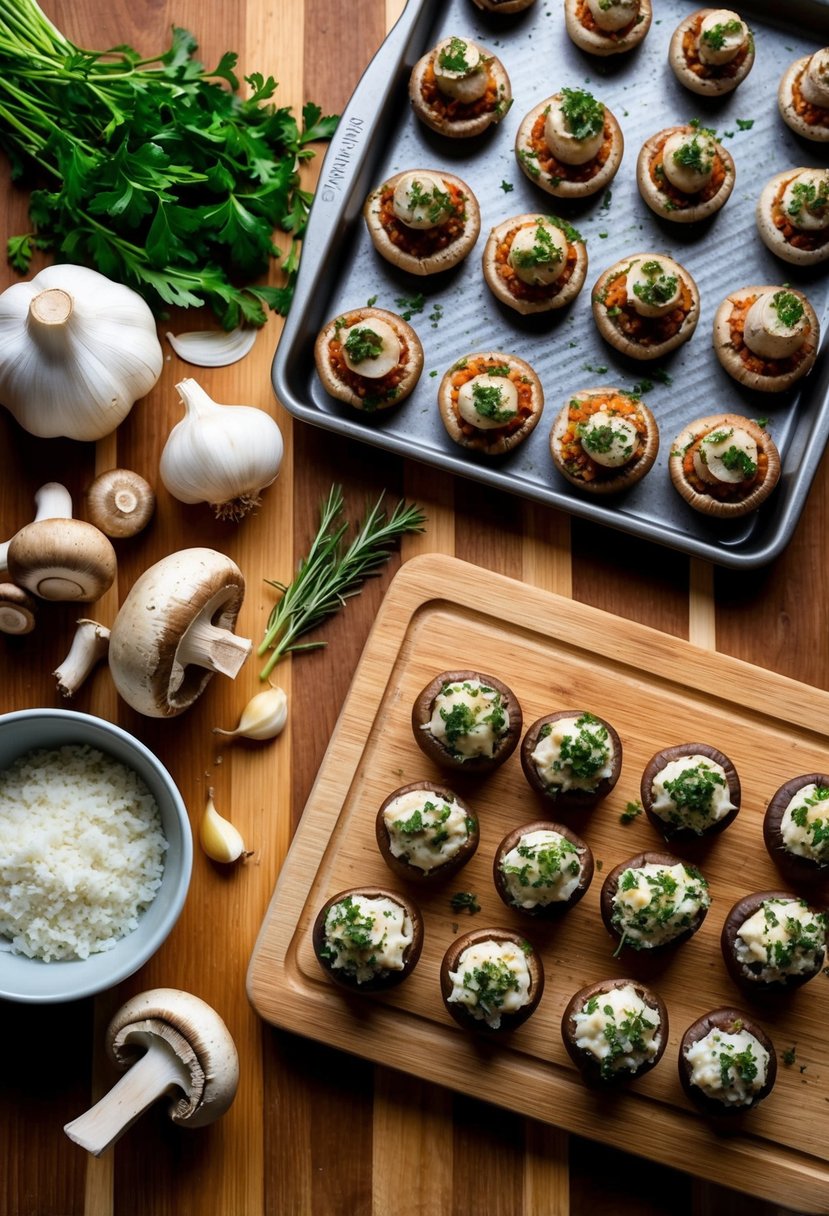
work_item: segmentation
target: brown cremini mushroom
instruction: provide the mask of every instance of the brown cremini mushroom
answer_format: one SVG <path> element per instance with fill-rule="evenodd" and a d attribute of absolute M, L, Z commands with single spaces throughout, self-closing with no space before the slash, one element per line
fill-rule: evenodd
<path fill-rule="evenodd" d="M 152 1103 L 168 1093 L 173 1097 L 168 1113 L 174 1123 L 191 1128 L 202 1127 L 218 1119 L 233 1102 L 238 1082 L 239 1065 L 235 1044 L 224 1022 L 208 1004 L 189 992 L 160 987 L 135 996 L 121 1007 L 108 1026 L 106 1041 L 108 1053 L 118 1067 L 129 1070 L 95 1106 L 63 1127 L 68 1137 L 94 1155 L 100 1155 L 124 1133 Z"/>
<path fill-rule="evenodd" d="M 237 565 L 223 554 L 208 548 L 191 548 L 172 553 L 149 568 L 131 588 L 112 627 L 109 654 L 111 672 L 118 692 L 137 711 L 152 717 L 168 717 L 181 713 L 197 699 L 215 672 L 235 679 L 253 644 L 233 632 L 244 595 L 245 581 Z"/>
<path fill-rule="evenodd" d="M 776 1079 L 777 1059 L 773 1043 L 762 1027 L 743 1011 L 728 1007 L 712 1010 L 699 1018 L 687 1028 L 681 1039 L 678 1057 L 679 1078 L 686 1095 L 704 1114 L 714 1118 L 737 1115 L 755 1106 L 771 1093 Z"/>
<path fill-rule="evenodd" d="M 27 591 L 11 582 L 1 582 L 0 587 L 0 633 L 16 636 L 28 634 L 35 628 L 35 601 Z"/>
<path fill-rule="evenodd" d="M 644 1074 L 659 1063 L 668 1041 L 668 1015 L 665 1003 L 655 991 L 633 978 L 613 978 L 596 982 L 582 988 L 571 997 L 562 1016 L 561 1029 L 564 1046 L 587 1084 L 601 1086 L 622 1083 Z"/>
<path fill-rule="evenodd" d="M 493 878 L 496 891 L 505 904 L 514 911 L 544 920 L 558 918 L 574 906 L 586 893 L 594 875 L 594 859 L 590 847 L 567 826 L 556 822 L 540 820 L 524 824 L 508 833 L 497 847 L 493 863 Z"/>
<path fill-rule="evenodd" d="M 94 480 L 87 493 L 86 504 L 88 519 L 107 536 L 115 538 L 127 538 L 135 535 L 147 525 L 153 513 L 155 505 L 155 495 L 153 489 L 143 477 L 129 469 L 117 468 L 102 473 Z"/>
<path fill-rule="evenodd" d="M 496 927 L 473 930 L 460 936 L 448 947 L 440 967 L 441 994 L 448 1013 L 465 1029 L 496 1034 L 516 1029 L 535 1011 L 543 993 L 545 978 L 541 956 L 523 934 L 510 929 Z"/>
<path fill-rule="evenodd" d="M 59 483 L 51 482 L 40 487 L 35 496 L 36 514 L 34 521 L 18 531 L 8 544 L 8 567 L 12 581 L 43 599 L 55 601 L 92 602 L 101 597 L 111 586 L 116 574 L 116 555 L 110 542 L 95 525 L 72 518 L 72 506 L 70 493 Z"/>

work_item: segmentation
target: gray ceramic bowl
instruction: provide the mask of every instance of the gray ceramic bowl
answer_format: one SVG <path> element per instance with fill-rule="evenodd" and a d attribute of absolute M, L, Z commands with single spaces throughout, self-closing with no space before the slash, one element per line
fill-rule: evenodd
<path fill-rule="evenodd" d="M 140 968 L 166 939 L 181 912 L 188 890 L 192 866 L 192 835 L 184 802 L 168 771 L 146 746 L 123 729 L 94 716 L 69 710 L 46 708 L 19 711 L 0 716 L 0 769 L 4 769 L 22 754 L 36 748 L 47 748 L 70 744 L 89 744 L 135 770 L 147 785 L 158 804 L 168 848 L 164 856 L 164 877 L 155 898 L 141 917 L 137 929 L 118 941 L 112 949 L 80 959 L 45 962 L 10 952 L 7 939 L 0 937 L 0 999 L 37 1004 L 63 1002 L 89 996 L 113 986 Z"/>

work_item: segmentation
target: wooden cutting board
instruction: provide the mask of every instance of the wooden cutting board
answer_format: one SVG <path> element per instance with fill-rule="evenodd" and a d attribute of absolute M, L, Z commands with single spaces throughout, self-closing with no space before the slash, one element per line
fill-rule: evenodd
<path fill-rule="evenodd" d="M 718 948 L 722 922 L 734 902 L 746 893 L 782 886 L 762 841 L 762 815 L 771 794 L 790 776 L 829 769 L 829 694 L 734 659 L 442 555 L 428 555 L 406 562 L 391 586 L 364 651 L 257 940 L 248 971 L 248 996 L 266 1021 L 533 1117 L 804 1211 L 824 1211 L 829 1175 L 829 1145 L 823 1132 L 829 1098 L 826 1033 L 829 981 L 823 974 L 784 1001 L 747 1001 L 729 980 Z M 387 793 L 410 780 L 445 778 L 414 744 L 410 711 L 417 693 L 440 671 L 470 667 L 505 680 L 522 704 L 525 725 L 556 709 L 589 709 L 615 724 L 625 750 L 621 779 L 612 794 L 592 812 L 558 816 L 582 835 L 594 852 L 598 871 L 585 898 L 557 925 L 543 926 L 504 907 L 491 881 L 492 856 L 501 837 L 522 823 L 551 815 L 523 778 L 517 752 L 490 778 L 459 777 L 448 781 L 480 816 L 481 844 L 470 864 L 440 889 L 407 888 L 424 913 L 425 943 L 418 969 L 398 988 L 384 997 L 350 996 L 326 980 L 311 949 L 311 925 L 322 903 L 339 890 L 364 884 L 404 889 L 382 861 L 374 839 L 374 816 Z M 711 886 L 713 905 L 698 935 L 666 959 L 613 956 L 614 945 L 598 916 L 602 874 L 631 855 L 664 844 L 643 815 L 625 825 L 619 815 L 638 796 L 641 771 L 656 749 L 693 740 L 715 744 L 732 759 L 743 783 L 742 810 L 731 828 L 712 841 L 670 850 L 701 867 Z M 660 1066 L 623 1091 L 597 1095 L 583 1085 L 560 1040 L 560 1018 L 570 996 L 585 983 L 625 974 L 646 980 L 661 994 L 669 1009 L 670 1041 Z M 548 981 L 538 1010 L 522 1028 L 496 1042 L 466 1033 L 447 1016 L 440 997 L 438 974 L 443 952 L 467 928 L 497 925 L 521 929 L 541 953 Z M 726 1138 L 695 1111 L 682 1094 L 677 1075 L 678 1043 L 688 1024 L 722 1004 L 744 1008 L 769 1031 L 779 1056 L 794 1049 L 794 1064 L 781 1064 L 775 1091 L 763 1105 L 732 1123 Z M 459 889 L 475 892 L 482 909 L 474 917 L 451 910 L 450 896 Z"/>

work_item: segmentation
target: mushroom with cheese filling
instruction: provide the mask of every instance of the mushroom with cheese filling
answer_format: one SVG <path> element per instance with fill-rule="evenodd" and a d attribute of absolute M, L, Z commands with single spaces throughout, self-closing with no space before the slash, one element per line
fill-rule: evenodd
<path fill-rule="evenodd" d="M 317 371 L 324 387 L 330 395 L 362 411 L 373 412 L 395 406 L 407 398 L 414 389 L 422 373 L 424 356 L 421 343 L 414 329 L 400 317 L 384 309 L 368 306 L 346 311 L 329 321 L 320 332 L 315 342 L 314 355 Z"/>
<path fill-rule="evenodd" d="M 534 1012 L 543 993 L 544 971 L 540 955 L 522 935 L 509 929 L 494 928 L 474 930 L 459 937 L 446 951 L 440 969 L 441 994 L 448 1012 L 464 1028 L 485 1031 L 501 1032 L 517 1028 Z"/>
<path fill-rule="evenodd" d="M 769 1036 L 748 1014 L 732 1008 L 718 1008 L 697 1019 L 684 1033 L 679 1047 L 678 1064 L 680 1081 L 687 1097 L 705 1114 L 715 1117 L 739 1114 L 755 1106 L 770 1094 L 776 1080 L 777 1066 L 776 1052 Z"/>
<path fill-rule="evenodd" d="M 470 354 L 457 361 L 443 376 L 438 389 L 438 404 L 441 418 L 450 437 L 458 444 L 490 456 L 504 455 L 525 440 L 538 423 L 543 409 L 544 395 L 540 380 L 531 366 L 516 356 L 497 352 Z"/>
<path fill-rule="evenodd" d="M 383 991 L 400 983 L 411 974 L 419 959 L 423 942 L 423 921 L 419 908 L 405 896 L 384 888 L 373 887 L 345 890 L 331 897 L 318 912 L 312 930 L 312 943 L 318 961 L 327 977 L 344 988 L 366 992 Z"/>
<path fill-rule="evenodd" d="M 771 286 L 751 286 L 731 292 L 720 304 L 714 319 L 713 338 L 714 350 L 722 366 L 734 379 L 752 389 L 763 392 L 779 392 L 788 389 L 810 371 L 816 360 L 820 337 L 820 329 L 817 315 L 805 295 L 796 289 Z"/>
<path fill-rule="evenodd" d="M 363 211 L 369 234 L 378 253 L 387 260 L 404 270 L 417 275 L 430 275 L 453 267 L 465 258 L 474 246 L 480 231 L 480 209 L 476 198 L 466 183 L 452 174 L 442 171 L 418 169 L 395 174 L 368 196 Z"/>
<path fill-rule="evenodd" d="M 520 123 L 515 142 L 515 150 L 519 165 L 530 180 L 550 194 L 565 198 L 583 198 L 597 193 L 611 182 L 621 163 L 624 150 L 624 139 L 618 122 L 610 110 L 584 89 L 562 88 L 559 92 L 534 106 Z"/>
<path fill-rule="evenodd" d="M 600 334 L 612 347 L 633 358 L 648 361 L 660 358 L 690 339 L 696 328 L 700 311 L 699 291 L 693 278 L 687 270 L 671 258 L 660 254 L 646 252 L 631 255 L 605 270 L 596 282 L 591 295 L 593 316 Z"/>
<path fill-rule="evenodd" d="M 645 766 L 639 787 L 642 805 L 650 821 L 667 840 L 690 840 L 720 832 L 732 823 L 740 809 L 741 785 L 734 765 L 725 754 L 708 744 L 686 743 L 665 748 L 656 753 Z"/>
<path fill-rule="evenodd" d="M 710 415 L 689 423 L 679 434 L 672 445 L 669 460 L 669 472 L 672 484 L 693 509 L 709 515 L 730 518 L 742 516 L 760 506 L 772 492 L 780 477 L 781 463 L 776 444 L 755 420 L 733 414 Z"/>
<path fill-rule="evenodd" d="M 415 113 L 429 128 L 452 138 L 463 138 L 480 134 L 503 118 L 513 103 L 509 78 L 501 61 L 474 40 L 453 35 L 443 39 L 414 65 L 409 82 L 409 98 Z"/>
<path fill-rule="evenodd" d="M 826 961 L 827 915 L 811 907 L 805 900 L 787 892 L 771 890 L 750 894 L 737 901 L 726 916 L 721 933 L 721 949 L 728 972 L 736 984 L 746 991 L 756 994 L 785 991 L 803 984 L 820 974 Z"/>
<path fill-rule="evenodd" d="M 717 139 L 715 132 L 696 123 L 662 129 L 647 139 L 641 148 L 637 163 L 637 181 L 640 193 L 647 205 L 659 216 L 674 223 L 692 223 L 708 218 L 724 206 L 731 194 L 735 180 L 734 159 Z"/>
<path fill-rule="evenodd" d="M 659 446 L 658 427 L 651 411 L 640 398 L 615 387 L 600 387 L 581 390 L 572 395 L 562 408 L 554 421 L 550 437 L 550 452 L 556 468 L 572 485 L 589 494 L 612 494 L 628 489 L 641 479 L 653 466 Z"/>
<path fill-rule="evenodd" d="M 594 869 L 593 855 L 588 845 L 565 825 L 547 821 L 534 821 L 515 829 L 506 835 L 497 848 L 493 863 L 493 879 L 498 894 L 509 908 L 539 919 L 554 919 L 571 909 L 585 894 L 592 880 Z"/>
<path fill-rule="evenodd" d="M 735 90 L 751 71 L 755 56 L 754 38 L 745 21 L 733 10 L 717 8 L 702 8 L 690 14 L 682 20 L 673 33 L 669 46 L 669 63 L 679 81 L 692 92 L 705 96 L 718 97 Z"/>
<path fill-rule="evenodd" d="M 792 778 L 782 784 L 771 798 L 764 816 L 763 829 L 764 842 L 771 859 L 784 876 L 793 884 L 812 883 L 825 877 L 829 870 L 829 775 L 822 773 L 811 773 Z"/>
<path fill-rule="evenodd" d="M 607 979 L 585 986 L 574 994 L 567 1003 L 561 1021 L 562 1038 L 567 1052 L 580 1070 L 586 1082 L 602 1086 L 627 1081 L 640 1076 L 656 1066 L 664 1053 L 668 1038 L 668 1013 L 664 1002 L 655 991 L 632 978 Z"/>
<path fill-rule="evenodd" d="M 778 91 L 778 105 L 782 118 L 793 131 L 814 142 L 829 142 L 829 47 L 824 47 L 813 54 L 800 59 L 791 64 L 781 79 Z"/>
<path fill-rule="evenodd" d="M 617 953 L 625 946 L 637 951 L 659 950 L 679 945 L 696 933 L 705 919 L 711 900 L 707 881 L 697 868 L 669 854 L 645 851 L 616 866 L 606 877 L 601 890 L 600 904 L 602 919 L 609 933 L 618 939 Z"/>
<path fill-rule="evenodd" d="M 468 805 L 451 790 L 434 782 L 420 781 L 399 787 L 385 799 L 379 809 L 375 822 L 375 832 L 378 846 L 385 862 L 394 873 L 407 880 L 432 883 L 443 879 L 456 872 L 472 858 L 479 844 L 479 824 Z"/>
<path fill-rule="evenodd" d="M 428 683 L 417 697 L 412 709 L 412 727 L 415 740 L 423 752 L 441 767 L 478 773 L 491 771 L 503 763 L 516 748 L 523 724 L 521 708 L 513 692 L 502 681 L 478 671 L 459 670 L 441 673 Z"/>
<path fill-rule="evenodd" d="M 817 265 L 829 258 L 829 168 L 802 168 L 784 170 L 771 178 L 762 189 L 757 205 L 756 220 L 760 237 L 772 253 L 789 263 L 804 266 Z"/>
<path fill-rule="evenodd" d="M 563 308 L 574 300 L 584 283 L 588 262 L 586 247 L 580 233 L 568 223 L 558 217 L 533 213 L 525 213 L 501 222 L 492 229 L 483 253 L 483 273 L 487 285 L 499 301 L 521 314 L 541 313 Z"/>
<path fill-rule="evenodd" d="M 628 52 L 642 42 L 649 30 L 652 19 L 652 0 L 564 0 L 565 25 L 569 37 L 580 49 L 598 56 L 606 56 Z"/>
<path fill-rule="evenodd" d="M 617 732 L 609 722 L 585 709 L 557 711 L 539 718 L 528 728 L 522 743 L 520 756 L 523 771 L 530 786 L 543 797 L 568 810 L 589 809 L 612 791 L 620 776 L 623 753 L 622 744 Z"/>

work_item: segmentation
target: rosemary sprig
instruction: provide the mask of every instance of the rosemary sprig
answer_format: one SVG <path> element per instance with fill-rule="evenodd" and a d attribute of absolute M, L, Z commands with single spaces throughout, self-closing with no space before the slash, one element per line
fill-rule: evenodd
<path fill-rule="evenodd" d="M 344 547 L 348 523 L 341 521 L 344 501 L 341 485 L 333 485 L 326 500 L 321 505 L 319 528 L 308 553 L 300 562 L 294 580 L 288 585 L 275 580 L 265 580 L 283 594 L 270 613 L 266 630 L 257 652 L 260 656 L 272 651 L 259 676 L 264 681 L 284 655 L 296 651 L 325 647 L 326 641 L 299 643 L 295 640 L 344 606 L 346 599 L 356 594 L 369 576 L 378 572 L 390 556 L 393 545 L 406 532 L 423 532 L 425 516 L 419 507 L 399 502 L 388 517 L 382 506 L 383 496 L 370 508 L 352 540 Z"/>

